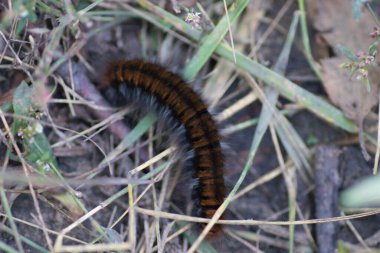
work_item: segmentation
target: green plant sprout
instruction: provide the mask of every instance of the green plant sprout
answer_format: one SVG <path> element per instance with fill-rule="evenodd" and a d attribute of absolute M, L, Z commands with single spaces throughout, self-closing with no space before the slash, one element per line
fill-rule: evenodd
<path fill-rule="evenodd" d="M 349 62 L 341 63 L 340 67 L 348 70 L 351 76 L 356 75 L 356 80 L 362 80 L 366 87 L 369 93 L 371 91 L 371 87 L 370 82 L 368 77 L 369 73 L 369 69 L 371 65 L 375 64 L 375 60 L 377 53 L 377 47 L 380 42 L 380 32 L 378 27 L 375 27 L 373 33 L 372 31 L 369 35 L 376 40 L 369 46 L 369 47 L 367 52 L 360 52 L 356 54 L 350 49 L 341 45 L 339 45 L 336 47 L 338 51 L 340 51 L 344 56 L 350 60 Z"/>
<path fill-rule="evenodd" d="M 355 54 L 351 49 L 346 47 L 342 45 L 337 45 L 336 49 L 347 58 L 351 61 L 340 64 L 340 67 L 348 70 L 351 77 L 356 74 L 356 79 L 362 81 L 366 87 L 369 93 L 371 90 L 371 85 L 368 77 L 369 75 L 369 69 L 371 65 L 375 64 L 375 60 L 377 53 L 377 48 L 380 42 L 380 34 L 379 27 L 380 25 L 377 16 L 373 10 L 370 4 L 371 1 L 367 0 L 352 0 L 352 10 L 355 20 L 359 21 L 361 17 L 361 12 L 363 7 L 366 7 L 377 25 L 374 29 L 369 35 L 375 40 L 368 48 L 367 52 L 359 52 Z"/>

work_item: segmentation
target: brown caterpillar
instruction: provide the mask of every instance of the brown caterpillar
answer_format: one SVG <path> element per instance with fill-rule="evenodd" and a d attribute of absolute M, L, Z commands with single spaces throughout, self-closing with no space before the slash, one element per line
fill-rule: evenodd
<path fill-rule="evenodd" d="M 113 62 L 108 68 L 103 81 L 108 93 L 114 98 L 118 96 L 125 101 L 139 104 L 156 111 L 160 117 L 165 118 L 166 124 L 169 128 L 173 128 L 173 133 L 177 135 L 177 142 L 187 155 L 185 167 L 193 172 L 194 183 L 193 190 L 193 197 L 198 210 L 198 215 L 207 218 L 211 218 L 224 200 L 226 193 L 223 175 L 224 167 L 224 160 L 220 143 L 220 137 L 216 125 L 205 104 L 197 93 L 193 91 L 181 77 L 158 65 L 140 60 Z M 221 225 L 215 225 L 209 235 L 218 234 L 221 230 Z"/>

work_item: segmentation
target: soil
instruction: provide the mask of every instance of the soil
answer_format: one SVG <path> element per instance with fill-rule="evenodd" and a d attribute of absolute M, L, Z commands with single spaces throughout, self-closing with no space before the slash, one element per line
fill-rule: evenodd
<path fill-rule="evenodd" d="M 312 154 L 319 145 L 333 145 L 338 151 L 338 164 L 335 168 L 339 179 L 334 186 L 338 192 L 372 173 L 372 162 L 366 162 L 357 143 L 349 145 L 340 145 L 341 141 L 353 137 L 345 132 L 330 125 L 309 112 L 302 110 L 288 116 L 292 125 L 310 149 Z M 284 177 L 281 175 L 259 186 L 232 203 L 228 209 L 225 219 L 284 220 L 288 220 L 288 193 Z M 84 56 L 94 66 L 108 62 L 107 56 L 98 58 L 100 50 L 115 51 L 109 54 L 132 55 L 131 58 L 140 57 L 141 47 L 138 43 L 138 32 L 142 23 L 135 20 L 130 20 L 119 25 L 128 39 L 127 46 L 122 50 L 115 47 L 113 38 L 114 30 L 104 32 L 84 47 Z M 75 147 L 77 151 L 70 154 L 70 148 L 66 147 L 60 150 L 54 150 L 56 154 L 61 152 L 58 158 L 59 167 L 65 177 L 79 176 L 96 167 L 103 157 L 99 149 L 90 142 L 78 142 Z M 231 189 L 239 177 L 248 155 L 255 126 L 225 137 L 228 168 L 225 173 L 227 188 Z M 29 192 L 12 194 L 8 192 L 7 196 L 12 198 L 12 215 L 23 222 L 16 221 L 18 232 L 32 241 L 44 247 L 48 247 L 41 229 L 32 227 L 24 222 L 37 223 L 33 200 Z M 288 226 L 227 226 L 231 231 L 242 230 L 256 233 L 256 239 L 252 242 L 258 252 L 288 252 Z M 79 218 L 81 214 L 74 215 L 53 196 L 50 190 L 37 195 L 46 226 L 53 231 L 60 231 Z M 298 172 L 296 175 L 297 189 L 296 197 L 298 210 L 297 220 L 321 218 L 316 215 L 316 208 L 320 203 L 315 188 L 316 179 L 314 173 L 307 182 Z M 54 121 L 60 125 L 79 132 L 92 126 L 98 121 L 95 113 L 88 109 L 75 106 L 76 116 L 72 117 L 66 105 L 54 104 L 49 109 Z M 279 166 L 271 136 L 267 131 L 255 157 L 253 166 L 241 187 L 243 188 Z M 287 76 L 306 77 L 309 81 L 297 82 L 304 88 L 320 96 L 326 96 L 321 84 L 313 78 L 313 73 L 301 51 L 294 46 L 286 72 Z M 379 224 L 380 214 L 368 217 L 349 221 L 370 248 L 380 248 Z M 189 180 L 184 172 L 174 190 L 175 194 L 164 205 L 163 210 L 175 213 L 179 211 L 184 212 L 190 208 Z M 316 240 L 322 235 L 318 235 L 316 225 L 299 226 L 295 227 L 296 252 L 318 252 L 317 247 L 324 242 Z M 122 188 L 122 186 L 95 186 L 79 188 L 87 210 L 91 210 Z M 275 30 L 269 37 L 259 52 L 259 59 L 263 59 L 270 65 L 275 63 L 287 35 Z M 106 229 L 128 206 L 128 197 L 124 196 L 94 215 L 93 219 Z M 127 172 L 146 158 L 142 154 L 122 158 L 113 165 L 111 170 L 107 169 L 97 176 L 106 177 L 128 177 Z M 354 252 L 363 247 L 346 222 L 335 222 L 335 239 L 331 246 L 336 249 L 339 241 L 343 242 Z M 224 234 L 210 242 L 218 252 L 253 252 L 250 248 Z M 225 127 L 259 115 L 262 106 L 259 102 L 255 102 L 237 114 L 221 127 Z M 95 232 L 89 220 L 67 234 L 72 237 L 88 242 L 94 239 Z M 182 59 L 173 59 L 166 64 L 175 70 L 184 65 L 185 56 L 193 54 L 194 50 L 187 48 L 183 43 L 174 42 L 173 54 L 180 52 Z M 92 139 L 108 154 L 110 150 L 110 143 L 119 142 L 118 137 L 110 136 L 109 131 L 102 131 Z M 127 237 L 127 217 L 124 221 L 106 232 L 113 241 L 125 241 Z M 270 19 L 274 19 L 286 1 L 267 1 L 265 16 Z M 183 238 L 176 238 L 165 245 L 165 252 L 181 252 L 183 248 Z M 293 14 L 297 7 L 295 1 L 281 21 L 281 26 L 288 29 Z M 2 230 L 0 225 L 0 241 L 17 248 L 14 236 Z M 139 202 L 137 206 L 152 209 L 152 195 L 147 193 Z M 137 222 L 138 233 L 141 234 L 151 217 L 141 215 Z M 3 70 L 3 75 L 9 78 L 7 83 L 0 85 L 0 94 L 4 94 L 12 85 L 11 79 L 15 79 Z M 214 65 L 212 61 L 194 82 L 194 86 L 201 86 L 204 75 Z M 100 73 L 84 72 L 90 80 L 97 80 Z M 160 36 L 153 25 L 145 24 L 153 36 Z M 25 252 L 39 252 L 27 244 L 23 244 Z M 261 35 L 269 24 L 261 24 L 256 33 Z M 162 231 L 171 221 L 163 218 L 160 224 Z M 51 132 L 49 139 L 52 143 L 59 141 L 58 137 Z M 284 107 L 290 103 L 281 97 L 279 103 Z M 76 242 L 65 238 L 64 245 L 76 244 Z M 61 188 L 53 190 L 53 195 L 64 192 Z M 0 155 L 5 153 L 5 146 L 0 144 Z M 229 93 L 241 86 L 234 84 Z M 20 166 L 17 162 L 11 162 L 10 167 Z M 54 243 L 57 235 L 49 235 Z M 156 188 L 157 192 L 163 186 L 159 183 Z M 148 55 L 153 54 L 152 58 L 157 58 L 151 50 Z M 174 167 L 170 177 L 175 177 Z M 310 236 L 305 230 L 305 226 L 310 230 Z M 317 167 L 311 159 L 312 168 Z M 136 189 L 139 194 L 144 187 Z M 10 185 L 14 189 L 20 189 L 15 185 Z M 9 221 L 3 220 L 5 224 L 9 225 Z M 4 162 L 0 156 L 0 164 Z M 300 36 L 296 40 L 300 43 Z"/>

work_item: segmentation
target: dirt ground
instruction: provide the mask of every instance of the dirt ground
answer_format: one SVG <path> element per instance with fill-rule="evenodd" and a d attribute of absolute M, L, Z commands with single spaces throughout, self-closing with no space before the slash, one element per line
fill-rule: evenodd
<path fill-rule="evenodd" d="M 306 171 L 295 171 L 293 182 L 296 186 L 296 221 L 340 216 L 355 213 L 359 210 L 344 210 L 339 207 L 338 193 L 356 182 L 372 174 L 373 158 L 368 162 L 364 159 L 356 137 L 326 122 L 307 110 L 292 110 L 287 116 L 291 124 L 305 143 L 310 153 L 311 175 Z M 93 37 L 81 50 L 83 59 L 75 58 L 73 75 L 83 75 L 98 86 L 101 73 L 96 70 L 113 58 L 126 54 L 128 59 L 146 57 L 155 61 L 166 59 L 165 65 L 177 72 L 186 64 L 185 60 L 195 53 L 195 49 L 174 38 L 171 52 L 162 52 L 163 56 L 158 56 L 154 48 L 161 44 L 166 35 L 151 24 L 133 17 Z M 339 246 L 342 252 L 363 252 L 367 249 L 380 248 L 380 214 L 358 219 L 321 224 L 297 225 L 294 232 L 295 252 L 332 252 Z M 267 182 L 260 184 L 230 204 L 224 218 L 230 220 L 289 221 L 289 196 L 285 177 L 280 173 Z M 289 231 L 288 226 L 272 225 L 244 226 L 227 226 L 225 233 L 209 242 L 217 252 L 288 252 Z M 91 136 L 91 140 L 79 139 L 70 145 L 53 148 L 61 173 L 65 178 L 78 179 L 89 171 L 97 167 L 104 157 L 100 149 L 108 153 L 120 142 L 119 138 L 106 129 Z M 114 184 L 102 185 L 104 178 L 127 178 L 135 181 L 127 172 L 146 160 L 152 151 L 155 156 L 164 149 L 158 139 L 155 151 L 144 146 L 140 152 L 136 144 L 130 153 L 122 156 L 109 168 L 103 169 L 93 179 L 100 178 L 94 184 L 76 188 L 80 193 L 87 210 L 91 210 L 126 186 Z M 68 233 L 69 238 L 64 238 L 63 245 L 76 245 L 79 241 L 90 242 L 98 236 L 93 226 L 93 219 L 106 230 L 107 237 L 99 242 L 124 242 L 128 237 L 128 214 L 110 230 L 110 226 L 128 207 L 128 195 L 125 194 Z M 48 244 L 38 222 L 32 196 L 25 185 L 4 182 L 8 198 L 11 203 L 12 215 L 16 221 L 18 233 L 47 249 Z M 160 210 L 172 213 L 191 214 L 190 179 L 185 171 L 177 179 L 176 172 L 179 166 L 175 164 L 169 173 L 167 181 L 157 181 L 154 189 L 139 200 L 138 207 L 153 209 L 161 190 L 173 187 L 171 197 L 165 198 Z M 59 232 L 82 216 L 82 212 L 58 197 L 65 192 L 62 187 L 39 187 L 37 197 L 45 225 L 52 231 Z M 227 163 L 225 171 L 225 179 L 228 190 L 232 189 L 238 179 L 247 159 L 256 127 L 252 126 L 243 130 L 223 136 Z M 300 48 L 302 36 L 298 32 L 286 69 L 285 76 L 313 94 L 328 98 L 325 90 L 314 74 Z M 66 104 L 52 103 L 49 107 L 49 113 L 56 125 L 80 132 L 99 122 L 98 114 L 88 107 L 74 105 L 76 114 L 72 115 L 70 107 Z M 297 1 L 293 1 L 279 23 L 284 30 L 276 29 L 269 35 L 255 57 L 269 68 L 273 66 L 285 42 L 287 32 L 297 7 Z M 255 156 L 253 164 L 240 189 L 244 188 L 280 166 L 271 135 L 268 129 Z M 262 8 L 264 16 L 255 33 L 257 42 L 288 1 L 264 1 Z M 261 102 L 255 101 L 221 124 L 220 129 L 260 116 Z M 18 70 L 1 69 L 0 94 L 4 94 L 25 78 Z M 213 113 L 217 114 L 242 97 L 249 89 L 236 80 L 223 97 L 227 97 L 237 92 L 238 95 L 217 106 Z M 155 219 L 144 214 L 139 214 L 136 223 L 137 242 L 141 249 L 142 237 L 148 235 L 147 229 Z M 179 235 L 165 244 L 164 252 L 182 252 L 189 247 L 189 236 Z M 204 82 L 218 61 L 214 58 L 201 72 L 191 85 L 200 91 Z M 180 226 L 176 223 L 169 232 L 173 220 L 161 218 L 158 225 L 161 233 L 172 233 Z M 15 237 L 0 226 L 0 241 L 17 249 Z M 145 49 L 139 44 L 141 28 L 153 37 Z M 51 128 L 44 128 L 50 143 L 56 143 L 62 140 Z M 279 108 L 286 108 L 293 103 L 281 96 L 277 104 Z M 136 187 L 136 196 L 143 192 L 151 180 Z M 18 171 L 22 170 L 19 162 L 10 161 L 8 167 Z M 65 90 L 59 87 L 54 98 L 66 98 Z M 25 252 L 41 252 L 24 242 Z M 2 223 L 9 227 L 9 221 L 4 219 L 4 210 L 0 207 Z M 99 20 L 90 28 L 83 28 L 87 32 L 102 25 Z M 124 120 L 125 125 L 136 124 L 136 119 L 128 118 Z M 139 140 L 139 145 L 153 135 L 153 131 Z M 92 72 L 83 65 L 84 59 L 96 71 Z M 0 145 L 0 154 L 7 152 L 3 141 Z M 311 40 L 315 39 L 316 31 L 310 26 Z M 285 162 L 290 159 L 282 146 Z M 56 233 L 49 233 L 54 244 Z M 4 163 L 4 156 L 0 155 L 0 165 Z M 67 72 L 60 68 L 59 75 Z M 151 237 L 152 245 L 157 245 Z M 192 232 L 197 231 L 194 225 Z M 74 35 L 70 40 L 75 41 Z"/>

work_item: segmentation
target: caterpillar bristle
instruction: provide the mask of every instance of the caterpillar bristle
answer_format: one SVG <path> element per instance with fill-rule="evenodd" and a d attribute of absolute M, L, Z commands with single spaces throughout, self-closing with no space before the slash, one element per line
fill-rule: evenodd
<path fill-rule="evenodd" d="M 192 169 L 194 178 L 197 183 L 193 187 L 193 195 L 201 216 L 207 218 L 211 218 L 215 213 L 219 206 L 223 203 L 226 193 L 223 176 L 224 172 L 224 161 L 220 141 L 220 137 L 216 125 L 205 104 L 196 92 L 193 91 L 181 77 L 158 65 L 140 60 L 132 60 L 128 61 L 117 61 L 109 65 L 102 81 L 104 87 L 118 87 L 127 102 L 133 102 L 142 104 L 147 103 L 160 114 L 166 115 L 170 115 L 176 123 L 176 127 L 185 129 L 185 142 L 180 144 L 184 149 L 185 153 L 189 153 L 193 154 L 187 162 L 186 169 Z M 222 231 L 222 225 L 216 224 L 210 232 L 209 237 L 217 235 Z"/>

